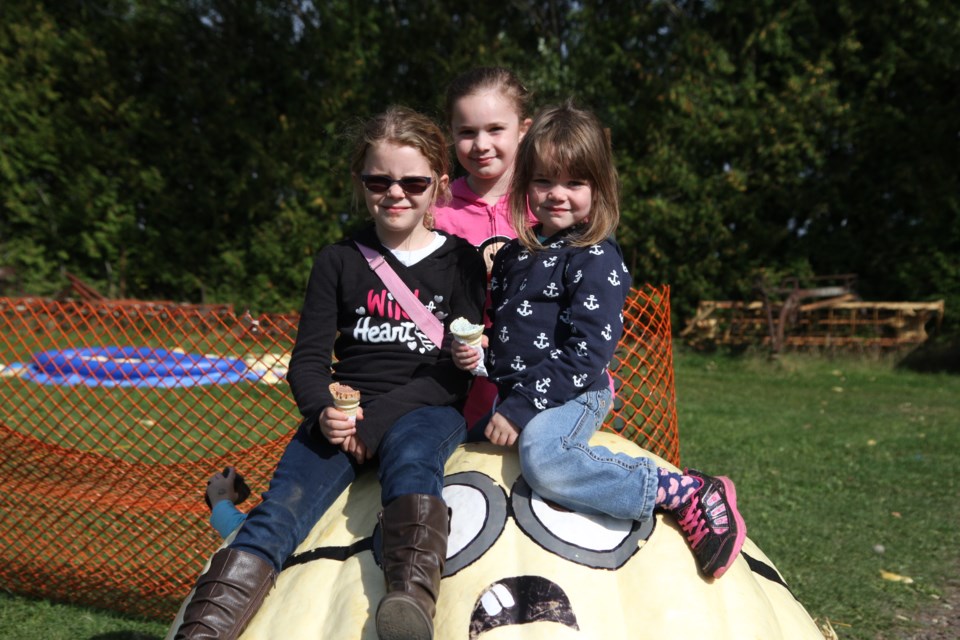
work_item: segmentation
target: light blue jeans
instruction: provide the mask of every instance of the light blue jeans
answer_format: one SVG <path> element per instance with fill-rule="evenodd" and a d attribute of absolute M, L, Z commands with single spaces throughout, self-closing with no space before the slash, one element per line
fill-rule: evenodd
<path fill-rule="evenodd" d="M 532 489 L 541 496 L 569 509 L 583 513 L 644 521 L 652 517 L 658 485 L 657 465 L 651 459 L 613 452 L 604 447 L 589 445 L 589 439 L 600 427 L 611 405 L 612 397 L 608 389 L 587 392 L 561 406 L 545 410 L 528 423 L 519 436 L 519 449 L 522 474 Z"/>

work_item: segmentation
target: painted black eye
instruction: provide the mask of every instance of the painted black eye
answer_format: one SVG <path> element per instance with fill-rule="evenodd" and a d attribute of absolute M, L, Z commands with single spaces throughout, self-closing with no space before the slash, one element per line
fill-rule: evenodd
<path fill-rule="evenodd" d="M 511 506 L 518 525 L 525 534 L 546 550 L 573 562 L 594 568 L 615 569 L 625 564 L 639 548 L 642 541 L 648 540 L 654 529 L 655 518 L 642 522 L 573 512 L 547 502 L 532 491 L 521 475 L 513 486 L 511 494 Z"/>
<path fill-rule="evenodd" d="M 507 518 L 507 498 L 503 489 L 490 477 L 478 472 L 463 472 L 446 476 L 443 492 L 443 499 L 451 510 L 451 525 L 447 548 L 447 556 L 443 576 L 450 576 L 476 561 L 494 545 L 503 531 Z"/>

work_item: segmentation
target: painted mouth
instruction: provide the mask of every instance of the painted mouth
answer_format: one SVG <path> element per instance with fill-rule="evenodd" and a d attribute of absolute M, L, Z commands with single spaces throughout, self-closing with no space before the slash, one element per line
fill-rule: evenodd
<path fill-rule="evenodd" d="M 495 628 L 512 625 L 518 625 L 536 622 L 555 622 L 579 631 L 579 627 L 568 596 L 557 584 L 543 577 L 527 575 L 502 579 L 488 587 L 479 597 L 472 612 L 470 623 L 470 640 L 474 640 L 484 633 Z"/>

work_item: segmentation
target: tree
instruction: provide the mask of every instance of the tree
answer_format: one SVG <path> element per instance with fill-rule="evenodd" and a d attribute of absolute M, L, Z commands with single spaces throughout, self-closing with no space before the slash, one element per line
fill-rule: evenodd
<path fill-rule="evenodd" d="M 291 310 L 298 304 L 314 252 L 366 219 L 355 207 L 346 135 L 357 120 L 398 102 L 443 119 L 443 92 L 451 77 L 473 65 L 501 64 L 515 69 L 533 87 L 539 104 L 575 97 L 609 126 L 623 186 L 622 222 L 618 235 L 636 280 L 671 284 L 676 318 L 688 315 L 701 298 L 751 296 L 757 273 L 859 273 L 861 291 L 868 296 L 921 298 L 943 296 L 960 305 L 957 113 L 959 8 L 944 0 L 842 0 L 836 3 L 692 0 L 644 2 L 514 0 L 477 9 L 449 0 L 396 0 L 368 3 L 285 0 L 99 0 L 95 2 L 12 1 L 3 4 L 0 29 L 0 263 L 17 265 L 26 292 L 51 293 L 64 269 L 75 272 L 114 296 L 236 303 L 258 309 Z"/>

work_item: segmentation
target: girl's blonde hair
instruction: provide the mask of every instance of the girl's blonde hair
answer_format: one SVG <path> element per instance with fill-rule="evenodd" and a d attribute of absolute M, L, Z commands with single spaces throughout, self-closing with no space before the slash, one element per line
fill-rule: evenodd
<path fill-rule="evenodd" d="M 462 73 L 453 79 L 448 86 L 446 94 L 445 109 L 446 118 L 448 123 L 452 121 L 453 109 L 457 101 L 464 97 L 487 91 L 496 91 L 511 101 L 521 122 L 525 119 L 532 99 L 532 94 L 521 81 L 515 73 L 503 67 L 477 67 Z"/>
<path fill-rule="evenodd" d="M 386 142 L 402 146 L 409 146 L 419 151 L 427 161 L 432 171 L 433 183 L 436 187 L 435 202 L 446 202 L 450 196 L 448 188 L 441 187 L 439 178 L 450 173 L 450 159 L 445 135 L 442 129 L 430 118 L 406 107 L 398 106 L 390 106 L 387 110 L 363 123 L 355 135 L 354 149 L 351 161 L 351 171 L 354 177 L 354 189 L 359 202 L 363 201 L 362 185 L 359 179 L 364 167 L 368 150 L 375 145 Z M 432 213 L 428 213 L 424 220 L 425 227 L 433 229 Z"/>
<path fill-rule="evenodd" d="M 568 101 L 561 105 L 547 107 L 539 112 L 519 145 L 509 199 L 511 221 L 521 243 L 531 251 L 544 249 L 528 221 L 528 189 L 537 170 L 550 176 L 565 171 L 573 177 L 588 181 L 593 192 L 589 219 L 578 226 L 571 244 L 575 246 L 591 246 L 605 240 L 613 234 L 619 222 L 619 182 L 608 134 L 593 112 L 577 108 L 572 102 Z"/>

